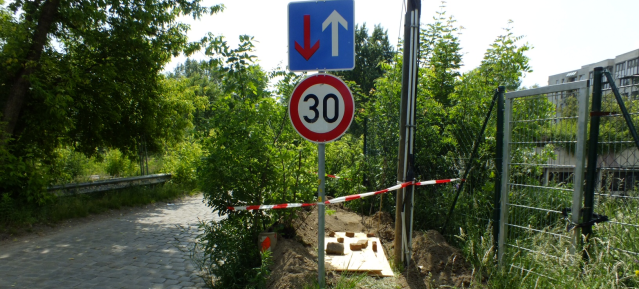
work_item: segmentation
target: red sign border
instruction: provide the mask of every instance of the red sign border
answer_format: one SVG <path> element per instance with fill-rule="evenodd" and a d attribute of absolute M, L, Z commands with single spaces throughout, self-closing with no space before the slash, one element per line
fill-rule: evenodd
<path fill-rule="evenodd" d="M 347 85 L 338 77 L 328 74 L 320 73 L 309 76 L 301 81 L 295 88 L 293 93 L 289 101 L 289 118 L 293 126 L 300 135 L 311 142 L 322 143 L 332 142 L 344 134 L 350 126 L 354 118 L 355 103 L 351 92 Z M 331 131 L 324 133 L 317 133 L 312 131 L 305 127 L 301 119 L 297 110 L 298 104 L 302 97 L 302 95 L 307 89 L 316 84 L 325 84 L 334 87 L 341 95 L 344 100 L 344 115 L 340 123 Z"/>

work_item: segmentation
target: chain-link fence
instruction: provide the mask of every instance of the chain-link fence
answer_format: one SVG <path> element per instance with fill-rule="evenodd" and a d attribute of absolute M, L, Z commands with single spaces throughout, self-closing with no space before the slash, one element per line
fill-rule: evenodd
<path fill-rule="evenodd" d="M 416 179 L 421 180 L 465 178 L 466 182 L 419 187 L 415 187 L 414 227 L 423 230 L 434 229 L 440 231 L 444 228 L 446 236 L 459 235 L 459 227 L 476 227 L 478 221 L 483 225 L 478 230 L 484 233 L 490 221 L 493 207 L 492 202 L 492 187 L 486 188 L 487 184 L 494 185 L 494 157 L 497 105 L 493 93 L 489 92 L 478 95 L 461 91 L 456 105 L 443 105 L 434 100 L 423 95 L 418 96 L 417 107 L 418 116 L 415 141 L 414 174 Z M 388 98 L 380 96 L 373 107 L 365 126 L 365 155 L 370 165 L 366 174 L 367 182 L 371 189 L 394 185 L 397 181 L 397 136 L 398 124 L 395 109 L 399 104 L 396 98 Z M 383 210 L 392 212 L 395 204 L 393 195 L 378 197 L 384 200 L 375 200 L 371 211 Z M 474 194 L 481 190 L 489 192 L 486 194 Z"/>
<path fill-rule="evenodd" d="M 475 236 L 480 236 L 491 229 L 492 218 L 494 207 L 494 187 L 496 178 L 495 170 L 496 131 L 499 106 L 499 100 L 503 98 L 503 86 L 501 92 L 498 88 L 491 94 L 480 96 L 484 101 L 482 106 L 475 109 L 466 108 L 461 112 L 450 118 L 450 135 L 455 140 L 454 145 L 450 147 L 447 155 L 443 159 L 449 166 L 454 167 L 456 171 L 452 173 L 465 180 L 446 192 L 440 191 L 439 200 L 445 207 L 442 213 L 446 213 L 445 218 L 441 224 L 441 232 L 449 237 L 448 240 L 456 240 L 451 236 L 457 236 L 468 234 Z M 444 133 L 441 137 L 447 137 Z"/>

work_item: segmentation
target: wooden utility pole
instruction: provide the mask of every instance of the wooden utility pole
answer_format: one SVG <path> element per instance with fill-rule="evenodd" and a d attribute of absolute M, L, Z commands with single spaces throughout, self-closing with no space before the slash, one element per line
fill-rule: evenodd
<path fill-rule="evenodd" d="M 413 154 L 415 127 L 415 112 L 418 66 L 420 20 L 421 0 L 407 0 L 407 8 L 405 16 L 402 83 L 400 114 L 400 138 L 398 159 L 397 182 L 414 181 L 413 166 Z M 406 258 L 407 265 L 410 257 L 410 243 L 412 235 L 412 205 L 414 186 L 397 190 L 396 201 L 395 236 L 394 243 L 394 258 L 395 264 L 399 264 Z"/>

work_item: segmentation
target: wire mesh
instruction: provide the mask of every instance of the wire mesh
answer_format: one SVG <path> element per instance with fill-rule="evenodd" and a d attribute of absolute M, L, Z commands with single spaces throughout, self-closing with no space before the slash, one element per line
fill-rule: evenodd
<path fill-rule="evenodd" d="M 581 187 L 574 184 L 583 184 L 583 144 L 585 140 L 585 126 L 580 131 L 579 126 L 585 124 L 585 105 L 587 101 L 586 85 L 584 81 L 581 89 L 566 89 L 559 86 L 555 89 L 548 89 L 549 93 L 540 94 L 531 89 L 530 94 L 521 93 L 517 96 L 506 98 L 508 129 L 506 167 L 506 189 L 501 193 L 507 195 L 503 218 L 505 233 L 503 244 L 500 248 L 505 254 L 506 260 L 510 265 L 543 275 L 540 265 L 546 262 L 559 262 L 567 249 L 575 245 L 574 235 L 568 230 L 570 223 L 566 213 L 573 209 L 573 199 L 581 201 Z"/>
<path fill-rule="evenodd" d="M 601 119 L 599 138 L 599 143 L 597 147 L 597 180 L 595 190 L 595 200 L 594 213 L 608 217 L 609 221 L 597 224 L 593 229 L 595 236 L 602 240 L 600 244 L 604 244 L 610 248 L 609 252 L 615 258 L 626 261 L 639 262 L 639 245 L 636 241 L 639 235 L 639 151 L 635 145 L 629 128 L 611 89 L 611 85 L 604 76 L 602 88 L 602 112 L 605 112 Z M 625 69 L 617 67 L 612 75 L 635 127 L 639 126 L 639 75 L 627 74 Z"/>
<path fill-rule="evenodd" d="M 446 231 L 447 235 L 459 235 L 459 227 L 473 227 L 485 232 L 490 221 L 492 209 L 492 189 L 486 186 L 495 182 L 495 177 L 490 175 L 494 170 L 494 158 L 496 115 L 496 106 L 494 107 L 483 136 L 479 136 L 493 97 L 492 92 L 481 95 L 460 95 L 461 100 L 455 106 L 446 106 L 427 98 L 419 98 L 417 104 L 417 126 L 415 144 L 414 175 L 419 180 L 461 178 L 469 162 L 475 143 L 479 145 L 478 151 L 471 173 L 466 181 Z M 393 99 L 378 99 L 379 106 L 376 113 L 371 113 L 366 126 L 366 156 L 372 165 L 367 173 L 370 179 L 372 188 L 393 185 L 396 181 L 397 134 L 392 132 L 399 130 L 395 120 L 397 116 L 392 113 L 399 104 Z M 441 230 L 446 221 L 447 215 L 459 187 L 460 182 L 435 186 L 416 187 L 414 216 L 415 228 L 422 230 L 434 229 Z M 391 196 L 383 200 L 384 209 L 390 209 L 394 204 Z M 478 222 L 482 225 L 479 229 Z"/>
<path fill-rule="evenodd" d="M 450 119 L 451 134 L 455 140 L 455 144 L 449 151 L 446 158 L 456 170 L 458 177 L 466 177 L 465 183 L 452 213 L 449 217 L 447 228 L 443 228 L 447 235 L 456 235 L 467 234 L 486 237 L 485 232 L 490 232 L 489 228 L 492 224 L 492 215 L 494 207 L 493 200 L 493 195 L 495 180 L 495 160 L 494 155 L 496 144 L 497 103 L 495 102 L 491 112 L 491 100 L 494 96 L 489 93 L 481 97 L 483 105 L 478 108 L 476 103 L 468 102 L 465 108 Z M 444 199 L 448 207 L 452 206 L 458 187 L 451 189 L 452 196 Z M 481 128 L 485 121 L 487 125 L 483 132 Z M 469 174 L 465 176 L 466 169 L 469 169 Z M 460 232 L 464 227 L 467 232 Z M 477 149 L 474 156 L 473 149 Z M 470 230 L 477 230 L 477 232 L 470 232 Z"/>

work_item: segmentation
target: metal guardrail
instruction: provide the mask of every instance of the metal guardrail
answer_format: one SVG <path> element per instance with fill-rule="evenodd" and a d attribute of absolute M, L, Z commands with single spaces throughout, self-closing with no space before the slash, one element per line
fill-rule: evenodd
<path fill-rule="evenodd" d="M 89 193 L 119 189 L 129 187 L 163 183 L 171 179 L 171 174 L 152 174 L 154 175 L 149 175 L 133 177 L 112 179 L 108 180 L 74 184 L 69 184 L 52 186 L 46 189 L 50 192 L 60 196 Z"/>

